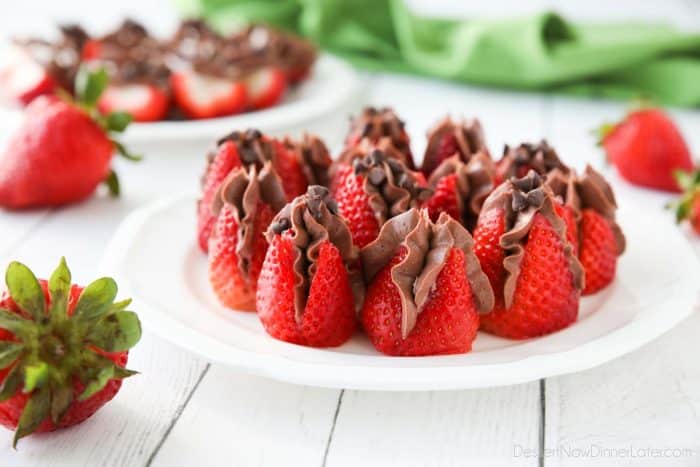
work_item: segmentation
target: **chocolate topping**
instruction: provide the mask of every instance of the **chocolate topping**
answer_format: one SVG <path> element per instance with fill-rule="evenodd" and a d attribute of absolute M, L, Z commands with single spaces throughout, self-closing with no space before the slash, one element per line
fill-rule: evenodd
<path fill-rule="evenodd" d="M 459 121 L 454 121 L 448 115 L 441 120 L 432 128 L 428 132 L 428 142 L 425 153 L 422 168 L 423 172 L 427 174 L 435 170 L 440 162 L 437 158 L 445 137 L 454 136 L 457 151 L 455 152 L 463 162 L 468 162 L 473 155 L 480 153 L 490 158 L 484 135 L 483 129 L 478 119 L 463 119 Z"/>
<path fill-rule="evenodd" d="M 304 134 L 302 141 L 295 141 L 289 138 L 285 138 L 284 143 L 286 148 L 295 152 L 300 163 L 304 174 L 311 185 L 316 185 L 328 186 L 329 182 L 329 170 L 332 163 L 328 149 L 322 140 L 314 135 Z"/>
<path fill-rule="evenodd" d="M 253 56 L 262 55 L 269 64 L 282 69 L 294 80 L 308 73 L 316 59 L 316 48 L 312 43 L 298 36 L 278 30 L 273 29 L 263 25 L 250 25 L 233 36 L 235 40 L 245 43 Z"/>
<path fill-rule="evenodd" d="M 471 287 L 475 304 L 480 313 L 488 313 L 494 306 L 494 295 L 487 277 L 482 271 L 478 260 L 473 251 L 473 241 L 471 236 L 460 224 L 443 212 L 436 223 L 431 222 L 426 210 L 412 209 L 391 219 L 384 224 L 376 240 L 364 247 L 360 252 L 366 282 L 370 282 L 375 275 L 392 260 L 401 247 L 406 248 L 406 255 L 401 262 L 392 267 L 391 277 L 401 296 L 402 312 L 401 330 L 403 339 L 407 338 L 415 325 L 418 315 L 429 300 L 431 292 L 452 248 L 461 249 L 465 255 L 465 273 Z"/>
<path fill-rule="evenodd" d="M 477 153 L 470 158 L 469 162 L 464 163 L 457 154 L 443 161 L 428 179 L 428 186 L 434 190 L 441 178 L 452 174 L 456 175 L 458 194 L 458 207 L 461 213 L 464 224 L 469 227 L 474 225 L 484 201 L 495 187 L 495 167 L 492 159 L 483 153 Z"/>
<path fill-rule="evenodd" d="M 369 204 L 381 226 L 386 220 L 419 205 L 433 194 L 431 190 L 420 185 L 412 172 L 401 162 L 387 156 L 385 152 L 375 148 L 370 154 L 361 159 L 355 159 L 353 163 L 354 174 L 364 176 L 364 189 L 369 197 Z"/>
<path fill-rule="evenodd" d="M 316 271 L 321 244 L 328 239 L 338 250 L 348 270 L 348 275 L 355 298 L 356 307 L 361 306 L 364 288 L 359 272 L 354 269 L 358 258 L 358 249 L 353 245 L 350 231 L 344 220 L 338 213 L 338 207 L 325 187 L 312 184 L 304 195 L 299 196 L 282 208 L 272 222 L 267 232 L 267 239 L 271 242 L 273 237 L 291 229 L 296 255 L 294 263 L 295 277 L 295 317 L 297 324 L 301 322 L 312 280 Z"/>
<path fill-rule="evenodd" d="M 544 140 L 536 144 L 524 143 L 514 148 L 505 145 L 503 156 L 497 164 L 498 171 L 504 181 L 513 177 L 521 177 L 526 174 L 528 170 L 533 170 L 540 175 L 544 175 L 557 168 L 564 173 L 568 173 L 570 170 L 566 165 L 562 163 L 554 149 Z"/>
<path fill-rule="evenodd" d="M 225 141 L 230 141 L 236 144 L 241 161 L 245 165 L 255 165 L 260 168 L 265 162 L 273 160 L 275 153 L 274 148 L 271 141 L 267 138 L 257 129 L 249 129 L 244 131 L 234 131 L 217 141 L 217 145 L 222 145 Z"/>
<path fill-rule="evenodd" d="M 236 251 L 238 259 L 238 267 L 244 278 L 248 278 L 250 263 L 252 258 L 255 239 L 254 224 L 257 211 L 261 203 L 269 205 L 276 214 L 285 205 L 286 199 L 279 176 L 269 162 L 264 164 L 260 171 L 255 165 L 248 167 L 241 167 L 232 171 L 223 182 L 217 195 L 213 199 L 212 211 L 218 214 L 224 205 L 229 206 L 238 225 Z"/>
<path fill-rule="evenodd" d="M 128 84 L 137 83 L 150 84 L 165 88 L 168 84 L 169 70 L 165 63 L 166 57 L 166 52 L 164 47 L 159 41 L 152 37 L 142 25 L 135 21 L 126 19 L 117 30 L 99 39 L 100 49 L 99 60 L 109 72 L 111 81 L 116 84 Z"/>
<path fill-rule="evenodd" d="M 414 171 L 415 167 L 410 147 L 410 141 L 408 135 L 405 131 L 405 124 L 392 109 L 387 107 L 379 109 L 372 107 L 366 107 L 360 115 L 351 119 L 351 128 L 345 144 L 350 147 L 340 155 L 340 160 L 344 162 L 350 162 L 352 154 L 351 149 L 360 140 L 366 139 L 375 144 L 387 139 L 393 147 L 396 155 L 410 169 Z M 385 148 L 389 145 L 384 142 Z"/>
<path fill-rule="evenodd" d="M 486 200 L 482 208 L 482 212 L 486 212 L 491 209 L 502 209 L 505 214 L 505 232 L 500 239 L 500 245 L 506 252 L 503 264 L 507 275 L 503 291 L 506 310 L 511 307 L 520 271 L 520 265 L 525 252 L 523 244 L 529 233 L 536 213 L 540 213 L 547 219 L 560 240 L 572 274 L 574 285 L 577 289 L 582 289 L 584 282 L 583 269 L 578 259 L 574 254 L 573 247 L 566 239 L 566 223 L 555 213 L 554 202 L 554 195 L 549 187 L 543 184 L 543 179 L 532 169 L 525 177 L 518 179 L 514 178 L 500 185 Z"/>

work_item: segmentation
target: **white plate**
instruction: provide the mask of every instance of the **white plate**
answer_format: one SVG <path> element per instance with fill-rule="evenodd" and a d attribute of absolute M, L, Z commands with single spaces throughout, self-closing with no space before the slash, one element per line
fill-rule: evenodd
<path fill-rule="evenodd" d="M 253 373 L 293 383 L 330 387 L 375 390 L 429 390 L 486 387 L 519 383 L 590 368 L 627 353 L 667 331 L 691 313 L 699 298 L 698 281 L 700 266 L 691 247 L 676 227 L 663 213 L 644 211 L 622 199 L 619 218 L 628 240 L 628 251 L 620 258 L 617 280 L 602 293 L 582 300 L 579 320 L 567 329 L 551 335 L 526 341 L 512 341 L 480 333 L 470 354 L 449 356 L 401 358 L 383 356 L 374 350 L 368 339 L 359 332 L 346 344 L 336 349 L 313 349 L 277 341 L 266 334 L 254 313 L 229 311 L 218 304 L 207 282 L 206 260 L 195 244 L 195 196 L 181 196 L 161 201 L 135 212 L 121 226 L 111 244 L 104 265 L 104 272 L 114 275 L 122 289 L 119 295 L 133 297 L 135 309 L 149 330 L 214 362 L 218 362 Z"/>
<path fill-rule="evenodd" d="M 246 128 L 257 128 L 267 133 L 278 135 L 299 133 L 304 129 L 326 135 L 346 130 L 348 116 L 358 104 L 360 94 L 363 88 L 361 79 L 346 62 L 326 54 L 320 56 L 310 77 L 298 86 L 290 91 L 281 104 L 269 109 L 241 114 L 236 116 L 190 121 L 168 121 L 132 124 L 120 139 L 126 144 L 140 148 L 157 148 L 163 153 L 163 145 L 175 146 L 184 143 L 191 143 L 208 146 L 214 141 L 235 129 Z M 0 129 L 15 127 L 21 119 L 21 111 L 16 109 L 0 108 Z"/>

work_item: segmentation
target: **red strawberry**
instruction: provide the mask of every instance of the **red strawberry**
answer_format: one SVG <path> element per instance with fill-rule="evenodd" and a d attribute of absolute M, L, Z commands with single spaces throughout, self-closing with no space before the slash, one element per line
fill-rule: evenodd
<path fill-rule="evenodd" d="M 352 119 L 350 131 L 346 138 L 344 152 L 340 157 L 339 161 L 350 163 L 355 157 L 352 150 L 365 140 L 372 145 L 376 145 L 383 141 L 385 146 L 379 148 L 389 155 L 400 160 L 411 170 L 416 169 L 410 147 L 410 139 L 405 129 L 405 124 L 391 108 L 378 109 L 374 107 L 366 107 L 360 115 Z M 390 151 L 386 146 L 392 146 L 396 150 Z"/>
<path fill-rule="evenodd" d="M 457 221 L 461 221 L 462 215 L 461 202 L 459 188 L 457 184 L 457 175 L 453 173 L 442 177 L 438 180 L 433 188 L 434 193 L 426 202 L 423 207 L 428 210 L 431 220 L 435 222 L 441 213 L 445 212 Z"/>
<path fill-rule="evenodd" d="M 245 84 L 241 82 L 204 75 L 193 71 L 177 71 L 172 74 L 170 80 L 174 100 L 182 112 L 189 117 L 195 119 L 203 119 L 231 115 L 242 112 L 245 108 L 247 100 Z"/>
<path fill-rule="evenodd" d="M 348 221 L 354 242 L 360 249 L 377 237 L 381 225 L 388 219 L 424 202 L 431 194 L 430 190 L 419 185 L 413 173 L 397 160 L 389 157 L 382 150 L 376 149 L 362 159 L 355 159 L 352 166 L 342 164 L 338 166 L 333 185 L 334 195 L 341 213 Z"/>
<path fill-rule="evenodd" d="M 480 153 L 486 157 L 490 157 L 485 141 L 483 129 L 478 119 L 464 119 L 458 122 L 454 121 L 448 116 L 435 125 L 428 133 L 428 142 L 421 169 L 427 177 L 444 161 L 453 156 L 457 155 L 460 160 L 465 163 L 469 161 L 473 155 Z"/>
<path fill-rule="evenodd" d="M 248 108 L 255 109 L 262 109 L 274 106 L 282 100 L 287 88 L 287 80 L 285 74 L 280 69 L 268 67 L 256 71 L 247 77 L 245 81 L 247 92 Z"/>
<path fill-rule="evenodd" d="M 37 99 L 27 108 L 24 123 L 13 136 L 0 159 L 0 206 L 15 209 L 60 205 L 79 201 L 91 195 L 100 183 L 107 182 L 113 194 L 119 194 L 116 177 L 109 167 L 115 149 L 127 158 L 138 159 L 128 153 L 122 145 L 110 139 L 109 131 L 123 131 L 130 121 L 129 115 L 114 113 L 104 116 L 97 114 L 94 107 L 99 95 L 106 85 L 106 74 L 102 70 L 79 80 L 80 106 L 51 96 L 43 96 Z"/>
<path fill-rule="evenodd" d="M 357 263 L 357 249 L 353 244 L 345 221 L 337 214 L 337 207 L 330 197 L 327 189 L 319 186 L 311 186 L 306 194 L 295 199 L 278 214 L 268 232 L 269 247 L 259 280 L 256 303 L 259 317 L 267 332 L 275 338 L 289 342 L 314 347 L 329 347 L 341 345 L 350 338 L 355 328 L 355 307 L 359 301 L 354 294 L 361 290 L 361 281 L 356 273 L 349 271 Z"/>
<path fill-rule="evenodd" d="M 219 192 L 220 185 L 232 170 L 241 166 L 241 163 L 236 145 L 231 141 L 224 141 L 209 156 L 209 161 L 207 169 L 202 181 L 202 196 L 197 205 L 198 215 L 198 243 L 203 252 L 208 252 L 209 239 L 216 219 L 212 211 L 212 206 L 215 195 Z"/>
<path fill-rule="evenodd" d="M 117 112 L 125 112 L 130 114 L 136 122 L 145 122 L 162 120 L 165 116 L 169 107 L 169 97 L 167 93 L 156 86 L 144 84 L 129 84 L 131 85 L 112 86 L 108 86 L 98 103 L 99 110 L 104 113 Z"/>
<path fill-rule="evenodd" d="M 361 314 L 362 323 L 373 344 L 380 352 L 390 355 L 413 356 L 464 353 L 470 350 L 479 326 L 479 312 L 489 311 L 493 305 L 493 293 L 472 249 L 472 240 L 468 232 L 452 218 L 443 214 L 435 224 L 430 221 L 426 212 L 413 209 L 388 221 L 376 241 L 361 250 L 361 255 L 366 279 L 369 285 Z"/>
<path fill-rule="evenodd" d="M 576 320 L 583 277 L 581 265 L 573 252 L 573 247 L 567 240 L 565 223 L 557 214 L 554 206 L 556 202 L 551 191 L 542 185 L 542 179 L 532 170 L 526 177 L 504 183 L 486 199 L 474 234 L 475 252 L 494 289 L 496 296 L 496 304 L 493 311 L 480 317 L 482 329 L 499 336 L 518 339 L 533 337 L 553 332 L 567 326 Z"/>
<path fill-rule="evenodd" d="M 559 170 L 566 175 L 570 170 L 566 165 L 562 163 L 556 151 L 544 139 L 537 144 L 531 143 L 523 143 L 516 147 L 505 146 L 502 158 L 496 163 L 497 179 L 498 184 L 515 177 L 516 178 L 522 178 L 531 170 L 542 176 L 546 175 L 557 168 Z"/>
<path fill-rule="evenodd" d="M 253 165 L 248 169 L 242 167 L 232 171 L 222 183 L 214 200 L 213 208 L 217 215 L 216 223 L 209 242 L 209 278 L 213 289 L 222 304 L 232 309 L 251 311 L 255 309 L 255 293 L 260 270 L 267 248 L 264 233 L 276 212 L 284 205 L 286 201 L 279 177 L 268 161 L 260 171 Z"/>
<path fill-rule="evenodd" d="M 15 431 L 14 445 L 20 439 L 33 433 L 47 432 L 81 423 L 114 397 L 119 390 L 123 379 L 136 373 L 125 368 L 129 350 L 139 341 L 141 333 L 140 325 L 137 315 L 126 309 L 131 300 L 114 302 L 118 288 L 111 278 L 101 278 L 84 288 L 71 284 L 71 275 L 63 259 L 48 281 L 38 281 L 32 272 L 24 265 L 14 262 L 8 266 L 6 278 L 8 291 L 0 295 L 0 424 Z"/>
<path fill-rule="evenodd" d="M 273 154 L 273 165 L 279 174 L 283 175 L 282 182 L 288 199 L 291 199 L 302 194 L 306 191 L 308 185 L 308 181 L 304 172 L 301 161 L 296 153 L 288 148 L 279 140 L 272 140 L 271 143 L 274 149 Z"/>
<path fill-rule="evenodd" d="M 694 166 L 687 145 L 675 123 L 661 109 L 644 108 L 630 112 L 620 123 L 603 125 L 599 130 L 600 138 L 599 144 L 605 149 L 608 161 L 616 167 L 621 176 L 631 183 L 636 185 L 674 192 L 681 192 L 673 174 L 675 170 L 691 171 Z"/>
<path fill-rule="evenodd" d="M 581 263 L 586 274 L 585 286 L 583 290 L 584 295 L 593 294 L 611 283 L 615 276 L 616 266 L 618 253 L 614 234 L 608 221 L 593 209 L 583 209 L 581 219 L 581 236 L 583 240 L 579 254 Z"/>
<path fill-rule="evenodd" d="M 678 223 L 684 220 L 689 220 L 691 225 L 698 234 L 700 234 L 700 169 L 696 169 L 693 173 L 689 173 L 678 171 L 675 175 L 679 185 L 685 192 L 679 202 L 675 205 L 676 209 L 676 218 Z"/>

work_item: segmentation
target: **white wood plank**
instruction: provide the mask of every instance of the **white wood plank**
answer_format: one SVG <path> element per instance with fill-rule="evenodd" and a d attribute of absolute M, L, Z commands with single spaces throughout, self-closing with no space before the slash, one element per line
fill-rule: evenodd
<path fill-rule="evenodd" d="M 535 382 L 530 384 L 481 390 L 415 393 L 371 392 L 345 391 L 327 458 L 327 466 L 336 467 L 401 465 L 406 466 L 536 466 L 538 462 L 540 410 L 539 383 Z"/>
<path fill-rule="evenodd" d="M 258 466 L 321 466 L 325 449 L 338 401 L 339 391 L 334 390 L 291 385 L 244 374 L 213 365 L 154 460 L 153 467 L 180 465 L 197 465 L 205 460 L 207 466 L 235 466 L 239 467 Z"/>

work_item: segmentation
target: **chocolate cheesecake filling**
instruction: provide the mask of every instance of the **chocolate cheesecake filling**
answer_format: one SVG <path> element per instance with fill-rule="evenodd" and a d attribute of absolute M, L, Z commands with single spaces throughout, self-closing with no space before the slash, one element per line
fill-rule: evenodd
<path fill-rule="evenodd" d="M 532 170 L 541 175 L 545 175 L 554 169 L 558 169 L 566 174 L 571 170 L 560 159 L 556 151 L 544 140 L 536 144 L 530 143 L 523 143 L 516 147 L 505 146 L 503 155 L 501 159 L 497 164 L 499 171 L 504 181 L 513 177 L 521 177 L 527 174 L 522 172 Z"/>
<path fill-rule="evenodd" d="M 442 148 L 444 138 L 453 137 L 456 145 L 456 155 L 458 155 L 460 160 L 466 163 L 475 155 L 479 153 L 490 158 L 482 126 L 478 119 L 464 119 L 456 121 L 446 116 L 427 132 L 428 141 L 424 157 L 422 168 L 424 172 L 429 173 L 436 169 L 440 162 L 437 158 Z"/>

